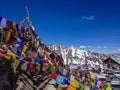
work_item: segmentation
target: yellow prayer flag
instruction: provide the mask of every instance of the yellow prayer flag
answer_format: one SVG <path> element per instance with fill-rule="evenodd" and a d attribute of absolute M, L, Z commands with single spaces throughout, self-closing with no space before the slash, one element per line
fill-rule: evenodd
<path fill-rule="evenodd" d="M 13 23 L 13 29 L 16 30 L 16 23 L 13 22 L 12 25 Z"/>
<path fill-rule="evenodd" d="M 112 90 L 112 88 L 108 85 L 107 89 L 105 90 Z"/>
<path fill-rule="evenodd" d="M 70 80 L 70 85 L 76 88 L 76 89 L 79 88 L 79 82 L 76 80 L 72 80 L 71 82 Z"/>
<path fill-rule="evenodd" d="M 72 70 L 70 70 L 71 75 L 72 74 Z"/>
<path fill-rule="evenodd" d="M 10 60 L 11 56 L 7 55 L 5 55 L 4 58 L 8 60 Z"/>
<path fill-rule="evenodd" d="M 80 77 L 80 73 L 78 71 L 77 73 L 77 77 Z"/>
<path fill-rule="evenodd" d="M 4 57 L 5 59 L 10 60 L 12 53 L 9 51 L 7 51 L 7 53 Z"/>
<path fill-rule="evenodd" d="M 84 90 L 90 90 L 90 86 L 85 85 Z"/>
<path fill-rule="evenodd" d="M 90 74 L 90 78 L 93 79 L 94 79 L 94 75 Z"/>
<path fill-rule="evenodd" d="M 67 74 L 67 70 L 65 68 L 63 71 L 63 75 L 66 75 Z"/>
<path fill-rule="evenodd" d="M 14 54 L 12 54 L 13 59 L 16 59 L 16 55 Z"/>
<path fill-rule="evenodd" d="M 11 55 L 13 54 L 9 51 L 7 51 L 7 55 Z"/>
<path fill-rule="evenodd" d="M 36 67 L 37 70 L 40 71 L 40 64 L 37 64 Z"/>
<path fill-rule="evenodd" d="M 15 62 L 13 66 L 14 70 L 16 70 L 20 62 L 20 60 L 15 60 Z"/>
<path fill-rule="evenodd" d="M 11 32 L 10 31 L 6 31 L 6 35 L 5 42 L 8 43 L 11 35 Z"/>
<path fill-rule="evenodd" d="M 91 85 L 93 89 L 95 85 L 95 81 L 92 81 L 91 84 Z"/>
<path fill-rule="evenodd" d="M 27 68 L 27 63 L 23 63 L 25 64 L 22 64 L 21 68 L 22 70 L 26 70 Z"/>

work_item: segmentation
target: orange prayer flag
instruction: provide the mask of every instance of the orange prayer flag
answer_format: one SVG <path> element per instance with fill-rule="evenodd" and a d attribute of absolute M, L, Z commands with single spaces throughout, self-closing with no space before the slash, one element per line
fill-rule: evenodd
<path fill-rule="evenodd" d="M 23 52 L 25 52 L 26 51 L 28 47 L 25 45 L 23 47 Z"/>
<path fill-rule="evenodd" d="M 48 63 L 44 63 L 43 69 L 44 68 L 46 70 L 47 70 L 49 66 Z"/>
<path fill-rule="evenodd" d="M 72 86 L 70 85 L 67 90 L 77 90 Z"/>

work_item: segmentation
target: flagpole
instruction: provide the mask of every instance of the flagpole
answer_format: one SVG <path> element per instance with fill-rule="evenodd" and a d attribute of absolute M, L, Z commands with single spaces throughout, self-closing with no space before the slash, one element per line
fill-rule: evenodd
<path fill-rule="evenodd" d="M 27 4 L 25 8 L 26 8 L 27 16 L 28 14 L 29 24 L 31 25 L 27 25 L 31 27 L 32 25 L 30 14 L 28 8 Z"/>
<path fill-rule="evenodd" d="M 26 11 L 28 15 L 28 17 L 30 17 L 30 13 L 29 12 L 27 4 L 25 8 L 26 8 Z"/>

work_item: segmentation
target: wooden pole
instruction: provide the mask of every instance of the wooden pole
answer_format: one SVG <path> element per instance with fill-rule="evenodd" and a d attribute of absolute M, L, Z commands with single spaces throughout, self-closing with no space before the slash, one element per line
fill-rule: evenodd
<path fill-rule="evenodd" d="M 32 24 L 29 11 L 28 8 L 27 4 L 25 8 L 26 8 L 26 10 L 28 17 L 29 21 L 29 25 L 27 26 L 32 26 Z"/>

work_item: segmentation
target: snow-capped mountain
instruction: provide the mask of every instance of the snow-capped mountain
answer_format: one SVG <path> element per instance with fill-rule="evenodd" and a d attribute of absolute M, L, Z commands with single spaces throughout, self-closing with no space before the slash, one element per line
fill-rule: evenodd
<path fill-rule="evenodd" d="M 56 45 L 49 45 L 48 48 L 52 50 L 53 51 L 54 51 L 62 56 L 65 63 L 67 64 L 71 64 L 84 65 L 87 63 L 87 65 L 91 66 L 92 67 L 96 67 L 97 65 L 101 67 L 102 67 L 103 63 L 103 59 L 104 60 L 108 57 L 110 56 L 105 54 L 100 54 L 95 52 L 84 50 L 77 49 L 73 47 L 67 47 L 60 45 L 54 44 Z"/>

